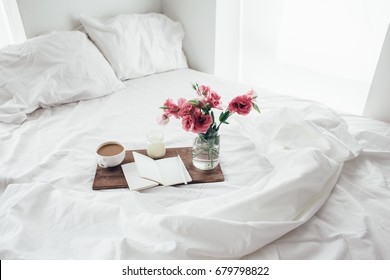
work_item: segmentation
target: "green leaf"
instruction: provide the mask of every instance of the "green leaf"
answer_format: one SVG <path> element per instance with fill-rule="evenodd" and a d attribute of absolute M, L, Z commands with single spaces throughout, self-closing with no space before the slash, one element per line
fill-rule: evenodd
<path fill-rule="evenodd" d="M 197 91 L 199 86 L 198 87 L 198 83 L 192 83 L 192 88 L 196 91 Z"/>
<path fill-rule="evenodd" d="M 164 109 L 164 110 L 169 108 L 166 106 L 162 106 L 158 108 L 163 109 Z"/>
<path fill-rule="evenodd" d="M 201 108 L 201 110 L 203 113 L 203 114 L 207 115 L 208 113 L 208 112 L 207 108 L 203 107 L 205 108 Z"/>
<path fill-rule="evenodd" d="M 229 118 L 230 114 L 230 113 L 227 109 L 226 111 L 221 113 L 219 119 L 220 122 L 224 122 Z"/>
<path fill-rule="evenodd" d="M 195 99 L 191 99 L 193 100 L 188 100 L 188 102 L 194 106 L 198 106 L 199 104 L 199 100 Z"/>
<path fill-rule="evenodd" d="M 252 105 L 255 110 L 259 113 L 260 113 L 260 110 L 257 104 L 253 102 Z"/>
<path fill-rule="evenodd" d="M 225 112 L 221 112 L 218 119 L 219 119 L 220 122 L 222 118 L 222 116 L 224 113 Z"/>

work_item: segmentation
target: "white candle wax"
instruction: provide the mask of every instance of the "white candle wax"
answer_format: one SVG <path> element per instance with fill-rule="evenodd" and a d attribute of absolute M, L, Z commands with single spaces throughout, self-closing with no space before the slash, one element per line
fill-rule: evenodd
<path fill-rule="evenodd" d="M 164 156 L 166 152 L 165 146 L 163 142 L 150 142 L 149 144 L 148 142 L 147 152 L 148 156 L 152 158 L 160 158 Z"/>
<path fill-rule="evenodd" d="M 164 141 L 164 135 L 162 131 L 156 130 L 152 130 L 154 131 L 149 131 L 147 135 L 147 152 L 148 156 L 155 159 L 160 158 L 161 158 L 165 155 L 166 151 Z"/>

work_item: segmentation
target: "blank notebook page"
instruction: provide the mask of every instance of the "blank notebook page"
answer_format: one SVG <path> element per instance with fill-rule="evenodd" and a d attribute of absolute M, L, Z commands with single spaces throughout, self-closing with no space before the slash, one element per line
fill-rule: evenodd
<path fill-rule="evenodd" d="M 162 159 L 155 161 L 155 162 L 160 172 L 164 185 L 173 185 L 180 184 L 184 183 L 184 178 L 186 182 L 188 182 L 192 181 L 192 179 L 184 165 L 178 157 L 173 157 L 169 158 Z"/>

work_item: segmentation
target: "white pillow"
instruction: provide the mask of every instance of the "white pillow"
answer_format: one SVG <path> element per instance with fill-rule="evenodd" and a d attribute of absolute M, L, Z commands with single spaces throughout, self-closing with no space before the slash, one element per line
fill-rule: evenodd
<path fill-rule="evenodd" d="M 8 123 L 20 124 L 27 118 L 27 114 L 41 107 L 45 107 L 104 96 L 123 87 L 122 82 L 118 80 L 109 64 L 93 43 L 88 39 L 87 35 L 77 31 L 51 33 L 31 39 L 20 45 L 11 45 L 0 50 L 0 121 Z"/>
<path fill-rule="evenodd" d="M 112 18 L 98 19 L 87 16 L 81 16 L 80 20 L 89 36 L 95 43 L 110 63 L 119 79 L 124 80 L 176 69 L 187 68 L 187 64 L 186 59 L 182 50 L 182 41 L 184 37 L 184 32 L 180 23 L 171 20 L 162 14 L 151 13 L 149 14 L 142 14 L 120 15 Z"/>

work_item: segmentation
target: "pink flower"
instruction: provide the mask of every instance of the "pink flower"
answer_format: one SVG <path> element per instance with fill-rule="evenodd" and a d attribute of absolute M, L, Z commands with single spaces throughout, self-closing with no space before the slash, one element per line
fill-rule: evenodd
<path fill-rule="evenodd" d="M 257 96 L 257 93 L 252 89 L 250 90 L 245 94 L 247 95 L 253 99 L 254 98 Z"/>
<path fill-rule="evenodd" d="M 192 131 L 192 130 L 194 126 L 194 117 L 190 115 L 186 115 L 182 117 L 182 128 L 186 131 Z"/>
<path fill-rule="evenodd" d="M 194 114 L 194 122 L 193 127 L 191 131 L 194 133 L 206 133 L 212 123 L 212 117 L 209 115 L 207 115 L 203 114 L 200 110 L 196 110 Z"/>
<path fill-rule="evenodd" d="M 179 106 L 175 104 L 173 100 L 169 98 L 169 99 L 166 100 L 163 105 L 165 107 L 164 112 L 167 116 L 173 115 L 174 116 L 177 118 L 178 118 Z"/>
<path fill-rule="evenodd" d="M 199 103 L 196 107 L 200 108 L 204 108 L 205 107 L 207 102 L 206 102 L 205 98 L 200 98 L 202 99 L 198 99 Z"/>
<path fill-rule="evenodd" d="M 172 115 L 177 118 L 181 117 L 179 115 L 180 108 L 187 102 L 185 98 L 179 98 L 178 101 L 178 105 L 175 104 L 173 100 L 169 98 L 170 99 L 167 99 L 163 105 L 167 109 L 164 109 L 164 113 L 169 117 L 171 115 Z"/>
<path fill-rule="evenodd" d="M 209 86 L 202 85 L 198 87 L 198 92 L 197 90 L 198 95 L 203 96 L 207 96 L 210 92 L 211 90 Z"/>
<path fill-rule="evenodd" d="M 179 112 L 178 115 L 180 117 L 181 117 L 191 114 L 195 108 L 190 102 L 186 101 L 181 107 Z"/>
<path fill-rule="evenodd" d="M 205 99 L 206 102 L 210 104 L 211 108 L 216 108 L 222 110 L 221 103 L 222 105 L 221 99 L 220 101 L 221 97 L 215 92 L 213 91 L 210 91 L 207 95 Z"/>
<path fill-rule="evenodd" d="M 196 82 L 191 86 L 196 92 L 197 96 L 195 98 L 187 100 L 184 98 L 179 98 L 176 103 L 171 99 L 167 99 L 164 104 L 159 108 L 163 109 L 163 115 L 158 120 L 159 124 L 164 125 L 168 123 L 171 116 L 181 120 L 183 129 L 194 133 L 201 133 L 206 134 L 205 137 L 209 137 L 213 132 L 218 133 L 221 124 L 228 124 L 227 119 L 234 113 L 242 115 L 246 115 L 253 109 L 260 113 L 260 110 L 255 100 L 257 96 L 255 90 L 250 90 L 245 94 L 237 96 L 228 104 L 228 108 L 219 114 L 219 118 L 214 119 L 213 109 L 223 110 L 222 106 L 221 96 L 216 92 L 212 90 L 209 86 L 203 85 L 199 86 Z"/>
<path fill-rule="evenodd" d="M 169 120 L 169 116 L 165 113 L 160 117 L 158 119 L 158 124 L 160 125 L 164 125 L 168 124 Z"/>
<path fill-rule="evenodd" d="M 178 101 L 178 107 L 180 108 L 188 101 L 184 98 L 179 98 Z"/>
<path fill-rule="evenodd" d="M 228 107 L 228 111 L 232 112 L 230 113 L 235 113 L 235 112 L 240 115 L 246 115 L 251 111 L 252 107 L 252 98 L 249 93 L 235 97 L 229 104 Z"/>

